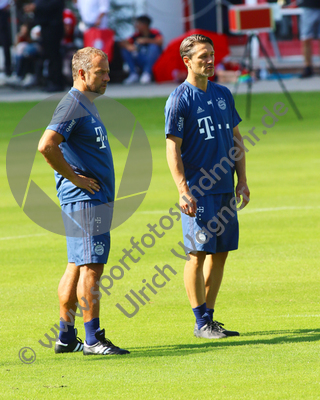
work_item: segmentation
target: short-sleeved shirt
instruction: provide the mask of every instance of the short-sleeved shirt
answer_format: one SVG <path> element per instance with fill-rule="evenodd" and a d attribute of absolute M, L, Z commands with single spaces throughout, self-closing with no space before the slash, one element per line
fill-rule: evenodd
<path fill-rule="evenodd" d="M 186 178 L 189 188 L 195 185 L 199 188 L 199 180 L 205 175 L 201 171 L 202 167 L 210 176 L 210 170 L 219 164 L 224 160 L 221 164 L 226 172 L 222 172 L 219 167 L 215 170 L 221 180 L 215 179 L 216 183 L 205 194 L 215 194 L 230 193 L 234 191 L 234 182 L 233 177 L 235 169 L 234 164 L 229 155 L 229 150 L 234 147 L 233 134 L 233 128 L 238 125 L 241 119 L 235 107 L 234 100 L 230 91 L 225 87 L 209 81 L 206 92 L 185 81 L 170 94 L 165 107 L 165 136 L 172 135 L 182 139 L 181 154 Z M 201 196 L 195 191 L 191 193 L 196 197 Z M 225 162 L 225 157 L 231 162 Z"/>
<path fill-rule="evenodd" d="M 149 28 L 149 34 L 147 37 L 150 38 L 162 38 L 162 35 L 160 31 L 156 29 L 151 28 L 150 30 Z M 137 39 L 141 37 L 145 37 L 147 36 L 145 36 L 138 32 L 137 32 L 127 40 L 132 44 L 135 44 Z M 138 45 L 141 46 L 148 46 L 148 44 L 144 45 Z"/>
<path fill-rule="evenodd" d="M 93 194 L 86 190 L 76 186 L 56 171 L 55 174 L 57 193 L 61 205 L 74 202 L 94 199 L 106 203 L 114 201 L 115 182 L 113 160 L 106 129 L 102 122 L 96 107 L 88 98 L 75 88 L 72 88 L 60 102 L 55 111 L 52 120 L 47 128 L 55 131 L 62 135 L 64 140 L 59 146 L 67 163 L 71 166 L 75 173 L 90 177 L 97 179 L 100 186 L 100 191 Z"/>

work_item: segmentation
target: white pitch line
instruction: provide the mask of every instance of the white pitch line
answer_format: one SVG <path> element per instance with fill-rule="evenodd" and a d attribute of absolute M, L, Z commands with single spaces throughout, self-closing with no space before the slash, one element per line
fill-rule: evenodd
<path fill-rule="evenodd" d="M 0 241 L 7 240 L 12 240 L 16 239 L 32 237 L 41 236 L 47 235 L 46 233 L 42 233 L 42 234 L 23 235 L 17 236 L 6 237 L 0 238 Z"/>
<path fill-rule="evenodd" d="M 282 315 L 274 316 L 270 316 L 270 318 L 276 318 L 274 317 L 279 318 L 307 318 L 320 317 L 319 313 L 318 315 Z"/>
<path fill-rule="evenodd" d="M 266 208 L 249 209 L 245 209 L 242 211 L 240 211 L 240 213 L 247 214 L 255 213 L 268 212 L 277 211 L 296 210 L 302 210 L 319 209 L 320 207 L 320 206 L 286 206 L 282 207 Z"/>
<path fill-rule="evenodd" d="M 248 214 L 266 212 L 278 211 L 295 210 L 305 210 L 316 209 L 320 209 L 320 206 L 285 206 L 281 207 L 265 208 L 245 209 L 238 212 L 240 214 Z M 162 215 L 168 214 L 168 210 L 155 210 L 151 211 L 139 211 L 136 213 L 141 214 L 164 214 Z M 175 211 L 179 211 L 174 207 L 173 207 Z"/>

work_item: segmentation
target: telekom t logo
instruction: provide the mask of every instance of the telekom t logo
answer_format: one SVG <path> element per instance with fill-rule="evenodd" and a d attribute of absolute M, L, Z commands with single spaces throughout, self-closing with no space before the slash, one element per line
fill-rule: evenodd
<path fill-rule="evenodd" d="M 101 143 L 101 147 L 100 145 L 99 149 L 107 148 L 106 147 L 103 141 L 107 140 L 107 137 L 105 136 L 101 126 L 97 127 L 95 127 L 96 135 L 97 135 L 96 142 Z"/>
<path fill-rule="evenodd" d="M 205 133 L 207 134 L 207 137 L 204 139 L 207 140 L 212 139 L 215 137 L 210 133 L 214 131 L 214 127 L 212 121 L 211 116 L 208 116 L 198 119 L 198 125 L 200 129 L 199 130 L 200 134 Z M 210 124 L 209 122 L 210 120 Z"/>

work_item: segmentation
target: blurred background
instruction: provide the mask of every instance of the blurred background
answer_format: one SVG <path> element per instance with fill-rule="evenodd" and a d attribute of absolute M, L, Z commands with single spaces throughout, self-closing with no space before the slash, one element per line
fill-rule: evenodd
<path fill-rule="evenodd" d="M 0 87 L 19 89 L 37 88 L 49 92 L 60 91 L 72 84 L 71 61 L 74 52 L 85 46 L 98 47 L 108 53 L 111 66 L 111 83 L 122 83 L 126 85 L 168 82 L 182 82 L 186 76 L 186 71 L 179 55 L 179 44 L 184 37 L 194 32 L 211 33 L 216 52 L 215 71 L 215 80 L 221 83 L 277 79 L 262 51 L 264 48 L 282 78 L 308 78 L 317 74 L 320 63 L 319 51 L 320 17 L 312 25 L 308 38 L 305 32 L 308 19 L 302 21 L 304 10 L 315 10 L 320 14 L 320 2 L 316 0 L 229 0 L 134 0 L 38 0 L 34 2 L 27 0 L 0 0 L 0 83 Z M 264 7 L 270 15 L 270 26 L 266 26 L 265 19 L 258 14 L 253 14 L 241 22 L 243 9 L 259 10 Z M 230 10 L 235 10 L 240 25 L 230 29 Z M 245 53 L 248 37 L 253 33 L 254 37 Z M 243 21 L 246 26 L 240 26 Z"/>

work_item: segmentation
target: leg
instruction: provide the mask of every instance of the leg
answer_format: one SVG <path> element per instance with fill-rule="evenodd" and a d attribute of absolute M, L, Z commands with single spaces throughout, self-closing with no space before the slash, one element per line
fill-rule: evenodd
<path fill-rule="evenodd" d="M 132 52 L 128 51 L 129 50 L 123 48 L 121 51 L 122 57 L 124 61 L 128 66 L 130 71 L 130 74 L 136 74 L 136 67 L 133 55 L 132 56 Z"/>
<path fill-rule="evenodd" d="M 207 312 L 210 316 L 211 320 L 213 319 L 213 313 L 217 296 L 220 288 L 223 277 L 224 270 L 224 266 L 229 252 L 222 252 L 220 253 L 212 254 L 208 254 L 204 263 L 204 276 L 206 291 L 206 300 Z M 239 332 L 227 330 L 223 328 L 223 324 L 213 320 L 213 325 L 215 330 L 222 333 L 227 336 L 239 336 Z"/>
<path fill-rule="evenodd" d="M 61 280 L 58 288 L 58 292 L 60 307 L 60 318 L 62 318 L 66 321 L 70 322 L 70 318 L 67 313 L 72 309 L 75 313 L 77 308 L 76 306 L 77 298 L 77 287 L 80 273 L 79 268 L 73 263 L 68 263 L 66 270 Z"/>
<path fill-rule="evenodd" d="M 137 62 L 137 56 L 135 55 L 131 52 L 126 49 L 121 49 L 122 57 L 125 63 L 128 65 L 130 73 L 128 77 L 122 82 L 125 84 L 130 84 L 138 82 L 139 78 L 139 76 L 136 70 Z"/>
<path fill-rule="evenodd" d="M 109 340 L 105 338 L 105 330 L 100 330 L 99 315 L 100 305 L 99 294 L 92 294 L 91 292 L 95 293 L 99 291 L 99 287 L 97 283 L 100 279 L 104 268 L 104 264 L 96 263 L 80 266 L 80 275 L 77 290 L 77 294 L 79 301 L 79 303 L 82 307 L 87 308 L 87 304 L 81 299 L 84 298 L 89 305 L 89 310 L 83 310 L 83 316 L 86 333 L 86 340 L 84 346 L 84 355 L 90 355 L 94 354 L 101 355 L 106 355 L 115 354 L 120 355 L 127 354 L 130 352 L 114 345 Z"/>
<path fill-rule="evenodd" d="M 207 308 L 214 309 L 216 300 L 221 284 L 223 278 L 224 268 L 225 263 L 229 252 L 221 252 L 223 253 L 209 254 L 207 255 L 204 264 L 203 272 L 204 276 L 205 287 L 206 293 L 206 302 Z"/>
<path fill-rule="evenodd" d="M 7 76 L 11 76 L 11 59 L 10 46 L 11 42 L 10 37 L 10 30 L 9 19 L 10 13 L 6 10 L 0 10 L 0 38 L 2 43 L 5 60 L 5 72 Z"/>
<path fill-rule="evenodd" d="M 213 320 L 213 314 L 216 301 L 220 288 L 223 277 L 225 264 L 229 251 L 238 249 L 238 238 L 239 234 L 237 217 L 236 213 L 222 213 L 222 209 L 228 205 L 234 196 L 233 192 L 215 197 L 217 209 L 221 211 L 216 214 L 219 216 L 223 216 L 225 225 L 223 233 L 217 236 L 216 252 L 214 253 L 207 254 L 203 269 L 206 292 L 206 299 L 207 311 L 214 327 L 219 332 L 221 332 L 227 336 L 237 336 L 240 334 L 235 331 L 230 331 L 222 328 L 223 324 Z"/>
<path fill-rule="evenodd" d="M 300 78 L 307 78 L 313 76 L 312 63 L 312 40 L 314 36 L 314 31 L 316 27 L 316 21 L 317 15 L 316 10 L 310 8 L 306 8 L 302 7 L 302 13 L 300 19 L 300 34 L 302 50 L 302 53 L 304 57 L 304 63 L 305 65 L 303 73 L 300 76 Z"/>
<path fill-rule="evenodd" d="M 206 252 L 200 251 L 194 254 L 190 253 L 190 260 L 186 262 L 184 272 L 184 281 L 187 294 L 192 308 L 197 307 L 205 303 L 205 287 L 203 273 L 203 266 L 206 255 Z"/>
<path fill-rule="evenodd" d="M 74 315 L 76 311 L 77 296 L 76 292 L 79 275 L 79 268 L 73 263 L 68 263 L 66 270 L 59 283 L 58 292 L 60 308 L 60 324 L 59 341 L 56 342 L 55 349 L 56 353 L 74 352 L 83 351 L 83 344 L 81 340 L 76 338 L 76 332 L 74 326 Z M 65 324 L 64 320 L 69 323 L 70 324 Z"/>
<path fill-rule="evenodd" d="M 161 49 L 158 45 L 154 44 L 150 44 L 147 49 L 147 51 L 145 57 L 145 63 L 143 68 L 143 72 L 146 72 L 150 74 L 151 76 L 152 72 L 152 68 L 154 64 L 160 55 L 161 53 Z"/>
<path fill-rule="evenodd" d="M 307 67 L 311 67 L 312 65 L 312 39 L 305 39 L 307 40 L 302 40 L 302 51 L 304 58 L 306 68 Z"/>
<path fill-rule="evenodd" d="M 63 37 L 63 25 L 58 25 L 56 26 L 41 26 L 41 34 L 43 43 L 44 57 L 46 60 L 47 58 L 49 62 L 48 69 L 48 91 L 58 91 L 63 90 L 64 85 L 62 71 L 62 60 L 60 48 L 60 44 Z"/>
<path fill-rule="evenodd" d="M 86 302 L 81 299 L 84 297 L 89 305 L 89 310 L 83 310 L 83 318 L 85 324 L 93 319 L 99 318 L 100 302 L 99 297 L 96 293 L 94 296 L 91 292 L 99 292 L 99 286 L 97 285 L 103 272 L 104 264 L 89 264 L 78 267 L 80 268 L 80 275 L 78 283 L 76 290 L 79 303 L 82 308 L 87 308 Z"/>
<path fill-rule="evenodd" d="M 77 298 L 80 312 L 83 317 L 86 334 L 86 340 L 82 347 L 84 355 L 91 354 L 127 354 L 128 350 L 123 350 L 113 345 L 110 341 L 105 339 L 105 333 L 104 329 L 100 330 L 100 323 L 99 316 L 100 302 L 99 283 L 103 270 L 104 266 L 107 262 L 110 248 L 110 236 L 109 232 L 94 236 L 72 223 L 72 219 L 68 217 L 73 215 L 77 212 L 77 216 L 83 225 L 90 232 L 93 226 L 93 222 L 99 219 L 103 227 L 109 226 L 110 212 L 105 207 L 101 207 L 104 204 L 95 200 L 91 201 L 83 201 L 61 205 L 63 218 L 67 235 L 67 246 L 69 265 L 74 272 L 73 279 L 67 280 L 70 284 L 69 296 L 64 300 L 65 306 L 62 311 L 71 306 L 68 300 Z M 63 283 L 59 286 L 63 287 Z M 61 290 L 62 297 L 63 291 Z"/>
<path fill-rule="evenodd" d="M 158 45 L 154 44 L 149 44 L 140 54 L 140 62 L 142 71 L 143 71 L 140 79 L 140 83 L 145 84 L 149 84 L 152 80 L 152 68 L 154 64 L 160 55 L 161 53 L 161 49 Z"/>
<path fill-rule="evenodd" d="M 219 339 L 227 337 L 221 330 L 220 327 L 215 327 L 211 321 L 209 316 L 206 311 L 205 292 L 205 285 L 203 267 L 206 256 L 206 252 L 200 251 L 194 254 L 190 254 L 190 260 L 186 262 L 184 273 L 184 281 L 188 297 L 196 319 L 196 324 L 194 330 L 194 336 L 209 339 Z"/>

